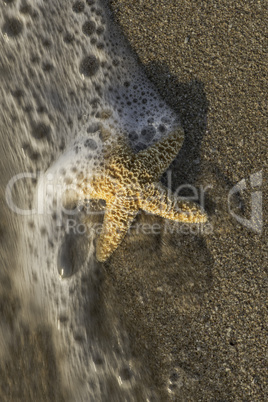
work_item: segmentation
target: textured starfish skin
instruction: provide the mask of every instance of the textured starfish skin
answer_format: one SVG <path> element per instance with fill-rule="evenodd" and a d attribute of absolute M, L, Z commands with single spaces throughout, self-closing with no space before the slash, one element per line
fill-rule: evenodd
<path fill-rule="evenodd" d="M 184 139 L 182 128 L 177 128 L 166 137 L 145 150 L 135 154 L 126 142 L 121 138 L 113 149 L 106 152 L 104 168 L 89 181 L 84 180 L 81 186 L 85 198 L 106 200 L 106 210 L 101 234 L 97 240 L 96 253 L 97 259 L 102 262 L 108 259 L 113 252 L 120 244 L 140 209 L 153 214 L 175 221 L 194 223 L 207 221 L 207 217 L 198 205 L 189 201 L 180 201 L 173 196 L 168 189 L 159 183 L 159 179 L 174 159 L 181 147 Z"/>

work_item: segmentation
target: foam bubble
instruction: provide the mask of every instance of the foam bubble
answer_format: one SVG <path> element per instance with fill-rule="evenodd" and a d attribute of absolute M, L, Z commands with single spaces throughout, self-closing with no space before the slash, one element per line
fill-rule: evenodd
<path fill-rule="evenodd" d="M 42 67 L 43 71 L 48 72 L 52 71 L 54 67 L 52 63 L 48 62 L 44 62 L 42 65 Z"/>
<path fill-rule="evenodd" d="M 63 39 L 65 43 L 69 44 L 73 42 L 75 38 L 74 35 L 68 32 L 67 32 L 64 37 L 64 39 Z"/>
<path fill-rule="evenodd" d="M 148 126 L 144 127 L 141 131 L 141 134 L 143 138 L 144 138 L 146 142 L 150 142 L 154 137 L 156 133 L 156 129 L 152 126 Z"/>
<path fill-rule="evenodd" d="M 91 54 L 83 58 L 83 59 L 80 64 L 80 73 L 87 77 L 90 77 L 96 74 L 99 69 L 100 65 L 100 64 L 99 60 L 95 56 Z"/>
<path fill-rule="evenodd" d="M 96 30 L 96 32 L 99 36 L 100 35 L 104 33 L 104 27 L 103 26 L 99 26 Z"/>
<path fill-rule="evenodd" d="M 135 131 L 131 131 L 129 134 L 129 139 L 132 141 L 136 141 L 138 139 L 138 135 Z"/>
<path fill-rule="evenodd" d="M 82 1 L 76 1 L 73 5 L 72 9 L 75 13 L 79 13 L 83 12 L 85 7 L 85 3 Z"/>
<path fill-rule="evenodd" d="M 35 139 L 40 140 L 49 139 L 50 137 L 51 131 L 51 127 L 47 124 L 43 122 L 39 122 L 39 123 L 34 124 L 32 128 L 32 135 Z"/>
<path fill-rule="evenodd" d="M 82 30 L 85 35 L 90 36 L 96 31 L 96 25 L 94 21 L 88 20 L 90 21 L 87 21 L 83 24 L 82 29 Z"/>
<path fill-rule="evenodd" d="M 165 125 L 161 124 L 158 126 L 158 128 L 159 132 L 163 133 L 167 130 L 166 129 Z"/>
<path fill-rule="evenodd" d="M 63 278 L 67 278 L 71 276 L 75 273 L 77 269 L 77 265 L 75 263 L 76 255 L 75 257 L 74 240 L 74 236 L 70 235 L 66 235 L 63 241 L 60 249 L 58 255 L 58 269 L 59 275 Z"/>
<path fill-rule="evenodd" d="M 96 141 L 93 141 L 95 140 L 88 138 L 90 139 L 88 139 L 84 142 L 84 146 L 88 148 L 88 149 L 95 150 L 98 148 L 97 143 L 96 145 Z"/>
<path fill-rule="evenodd" d="M 6 18 L 5 22 L 3 26 L 3 32 L 7 34 L 10 37 L 16 37 L 20 35 L 22 33 L 23 29 L 23 23 L 19 18 L 13 17 L 9 17 L 11 18 Z"/>
<path fill-rule="evenodd" d="M 95 354 L 94 356 L 93 354 L 93 359 L 94 363 L 98 366 L 100 366 L 104 364 L 104 360 L 103 359 L 99 354 Z"/>
<path fill-rule="evenodd" d="M 132 378 L 133 374 L 133 373 L 129 367 L 124 367 L 119 371 L 119 375 L 122 381 L 128 381 Z"/>
<path fill-rule="evenodd" d="M 27 15 L 27 14 L 31 15 L 33 14 L 33 10 L 31 5 L 26 3 L 21 5 L 19 10 L 21 14 L 23 14 Z"/>

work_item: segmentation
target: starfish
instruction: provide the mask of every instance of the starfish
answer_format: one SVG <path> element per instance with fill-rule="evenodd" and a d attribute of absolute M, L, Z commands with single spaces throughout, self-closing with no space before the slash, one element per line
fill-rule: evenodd
<path fill-rule="evenodd" d="M 90 179 L 83 179 L 80 188 L 85 198 L 94 199 L 101 199 L 107 202 L 102 230 L 96 244 L 96 257 L 98 261 L 103 262 L 107 260 L 122 241 L 140 209 L 141 210 L 175 221 L 192 223 L 205 222 L 207 217 L 200 207 L 193 202 L 178 199 L 165 187 L 159 181 L 160 177 L 167 169 L 178 153 L 183 143 L 184 135 L 182 128 L 177 128 L 166 137 L 146 149 L 135 154 L 124 138 L 120 137 L 114 147 L 105 151 L 105 160 L 104 167 Z"/>

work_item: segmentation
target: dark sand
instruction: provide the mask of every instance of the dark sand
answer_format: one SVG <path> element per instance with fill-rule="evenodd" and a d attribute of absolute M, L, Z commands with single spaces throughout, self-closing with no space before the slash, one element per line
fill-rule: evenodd
<path fill-rule="evenodd" d="M 179 183 L 193 183 L 213 186 L 208 190 L 205 204 L 214 232 L 203 237 L 160 234 L 142 239 L 126 237 L 124 251 L 118 251 L 106 267 L 108 274 L 116 289 L 124 320 L 126 320 L 136 353 L 144 359 L 144 365 L 150 368 L 154 381 L 165 390 L 169 380 L 170 397 L 175 400 L 234 401 L 267 401 L 267 314 L 265 306 L 267 299 L 267 229 L 263 227 L 262 233 L 258 234 L 237 222 L 228 212 L 227 195 L 233 185 L 245 177 L 248 189 L 239 200 L 243 208 L 235 208 L 236 214 L 249 219 L 251 190 L 248 176 L 261 170 L 264 178 L 267 166 L 267 120 L 265 116 L 267 62 L 264 37 L 267 26 L 263 2 L 226 1 L 222 2 L 161 1 L 151 0 L 143 1 L 113 0 L 113 8 L 126 36 L 137 53 L 149 76 L 165 99 L 180 114 L 186 134 L 185 146 L 173 168 L 173 191 Z M 263 187 L 263 211 L 266 203 Z M 163 401 L 168 397 L 163 390 Z M 142 215 L 141 220 L 150 219 Z"/>
<path fill-rule="evenodd" d="M 162 400 L 189 401 L 267 401 L 267 362 L 266 358 L 267 318 L 265 307 L 267 296 L 267 264 L 266 227 L 260 235 L 238 223 L 228 212 L 227 195 L 233 185 L 245 177 L 248 189 L 239 200 L 243 208 L 232 205 L 238 215 L 250 218 L 250 199 L 249 176 L 261 170 L 264 178 L 267 160 L 265 98 L 267 66 L 264 37 L 267 26 L 263 2 L 252 1 L 198 2 L 168 0 L 164 1 L 145 1 L 119 0 L 112 2 L 116 17 L 150 77 L 164 98 L 180 115 L 186 134 L 186 140 L 181 153 L 172 167 L 172 190 L 182 183 L 211 186 L 204 203 L 213 229 L 212 233 L 198 236 L 161 231 L 153 236 L 131 234 L 104 267 L 104 278 L 100 298 L 101 302 L 109 304 L 111 309 L 117 308 L 130 336 L 133 351 L 141 361 L 145 370 L 162 395 Z M 53 347 L 49 327 L 24 328 L 16 321 L 20 310 L 20 302 L 12 292 L 12 282 L 8 279 L 10 273 L 1 272 L 1 292 L 0 296 L 1 328 L 5 326 L 11 329 L 10 344 L 10 359 L 0 364 L 0 399 L 4 401 L 50 401 L 63 400 L 57 365 L 57 354 Z M 0 234 L 3 250 L 13 247 L 17 227 L 11 225 L 5 201 L 1 199 L 2 217 Z M 2 160 L 1 174 L 6 177 L 10 171 L 20 171 L 20 166 L 8 160 L 8 148 L 4 144 L 7 161 Z M 163 220 L 141 214 L 139 222 L 164 224 Z M 3 266 L 12 266 L 10 259 L 7 264 L 4 253 L 0 258 Z M 263 210 L 266 203 L 263 185 Z M 4 237 L 5 227 L 10 229 Z"/>

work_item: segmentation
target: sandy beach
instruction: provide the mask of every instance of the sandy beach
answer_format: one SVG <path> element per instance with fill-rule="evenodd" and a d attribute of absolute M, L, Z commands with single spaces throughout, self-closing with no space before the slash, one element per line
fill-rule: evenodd
<path fill-rule="evenodd" d="M 167 102 L 174 108 L 181 117 L 186 134 L 186 140 L 183 152 L 175 164 L 173 172 L 175 183 L 190 183 L 212 187 L 206 191 L 205 207 L 209 213 L 213 232 L 195 239 L 192 235 L 168 239 L 163 234 L 161 251 L 157 239 L 146 245 L 140 244 L 142 260 L 139 264 L 133 256 L 134 246 L 130 239 L 126 240 L 128 253 L 121 262 L 122 269 L 115 269 L 120 263 L 115 256 L 108 271 L 117 289 L 119 301 L 132 336 L 136 351 L 150 368 L 157 384 L 166 384 L 169 376 L 171 398 L 184 401 L 233 400 L 265 400 L 267 370 L 266 349 L 267 313 L 264 308 L 267 297 L 267 228 L 263 225 L 260 234 L 238 222 L 228 209 L 228 194 L 232 187 L 243 178 L 248 186 L 241 197 L 243 208 L 234 210 L 237 215 L 249 219 L 251 211 L 251 193 L 257 190 L 262 191 L 263 215 L 265 211 L 264 175 L 267 171 L 267 120 L 265 115 L 267 60 L 264 53 L 266 24 L 262 2 L 230 2 L 148 1 L 134 2 L 124 1 L 112 1 L 115 15 L 131 45 L 137 53 L 149 76 Z M 250 189 L 250 175 L 262 171 L 264 185 Z"/>
<path fill-rule="evenodd" d="M 191 228 L 178 224 L 166 223 L 163 219 L 143 213 L 139 214 L 136 224 L 108 261 L 98 265 L 93 277 L 82 288 L 85 292 L 94 290 L 91 327 L 88 333 L 120 362 L 125 361 L 115 331 L 122 326 L 126 339 L 124 345 L 129 353 L 139 376 L 123 368 L 116 376 L 110 367 L 99 387 L 105 389 L 103 401 L 145 400 L 147 389 L 152 390 L 152 401 L 265 401 L 267 397 L 267 244 L 265 177 L 267 170 L 267 117 L 266 113 L 267 59 L 265 52 L 267 25 L 264 1 L 249 1 L 197 2 L 169 0 L 111 0 L 110 5 L 114 24 L 120 25 L 122 32 L 139 59 L 140 65 L 165 101 L 178 115 L 185 132 L 185 142 L 178 156 L 161 180 L 175 192 L 182 185 L 197 191 L 209 216 L 208 226 Z M 16 79 L 11 68 L 0 64 L 0 74 L 3 81 L 1 96 L 1 217 L 0 236 L 1 240 L 0 305 L 0 401 L 74 401 L 62 383 L 59 366 L 64 357 L 62 351 L 55 348 L 51 327 L 40 317 L 33 326 L 23 312 L 13 283 L 18 267 L 18 224 L 5 202 L 5 188 L 10 177 L 26 169 L 28 153 L 37 170 L 47 169 L 66 144 L 59 137 L 53 154 L 41 144 L 33 150 L 30 145 L 25 146 L 14 127 L 25 127 L 17 121 L 27 119 L 33 108 L 43 115 L 49 114 L 41 102 L 47 97 L 56 111 L 51 119 L 54 130 L 70 131 L 83 120 L 86 85 L 81 85 L 76 95 L 74 89 L 78 81 L 72 80 L 73 71 L 64 67 L 75 57 L 70 52 L 65 63 L 65 49 L 73 40 L 69 31 L 64 38 L 64 46 L 55 40 L 64 34 L 57 25 L 52 30 L 57 48 L 50 64 L 42 61 L 42 74 L 48 74 L 59 62 L 61 69 L 53 84 L 48 84 L 43 98 L 28 99 L 18 92 L 14 95 Z M 91 7 L 94 1 L 75 1 L 75 13 Z M 20 24 L 8 24 L 13 36 L 22 35 Z M 71 82 L 69 103 L 64 100 L 65 82 Z M 6 1 L 6 6 L 15 8 L 4 12 L 15 15 L 16 2 Z M 157 229 L 152 235 L 138 229 L 155 225 Z M 35 78 L 36 55 L 32 54 L 31 74 Z M 22 18 L 38 18 L 25 7 Z M 61 97 L 55 98 L 51 94 L 54 88 L 62 88 Z M 44 54 L 52 46 L 43 37 Z M 9 50 L 5 51 L 9 66 L 13 63 Z M 42 22 L 44 18 L 41 8 L 36 13 Z M 78 47 L 85 48 L 84 42 L 77 40 Z M 43 125 L 39 138 L 46 134 Z M 96 368 L 102 359 L 95 358 Z M 30 84 L 23 80 L 24 90 Z M 20 154 L 23 146 L 27 156 Z M 7 98 L 5 90 L 11 85 Z M 79 108 L 81 116 L 74 116 Z"/>

